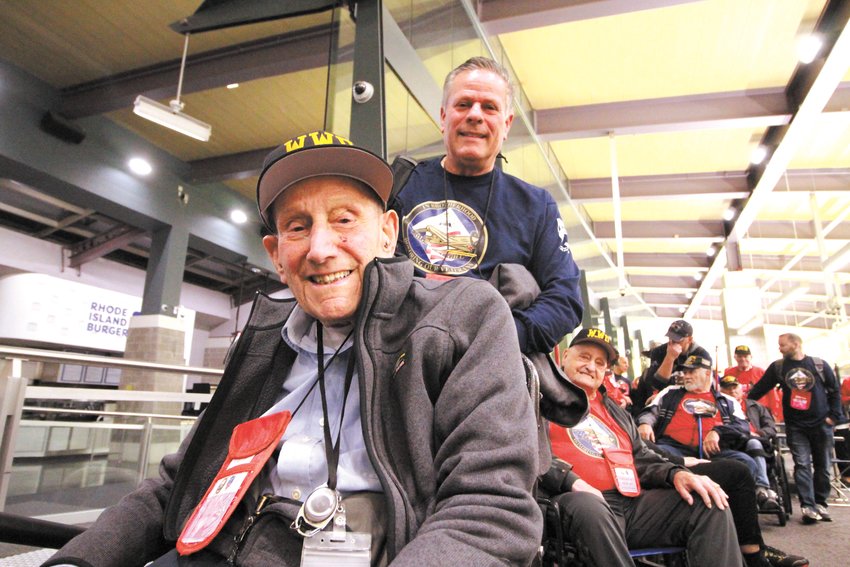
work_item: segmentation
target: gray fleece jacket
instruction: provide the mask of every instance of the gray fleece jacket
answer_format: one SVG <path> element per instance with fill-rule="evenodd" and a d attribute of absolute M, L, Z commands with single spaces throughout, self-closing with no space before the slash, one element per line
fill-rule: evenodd
<path fill-rule="evenodd" d="M 368 452 L 384 490 L 376 516 L 387 528 L 383 557 L 395 566 L 522 565 L 529 563 L 539 544 L 543 520 L 531 492 L 537 469 L 537 432 L 532 404 L 527 392 L 514 324 L 508 306 L 490 284 L 465 277 L 439 282 L 413 277 L 413 264 L 401 258 L 374 261 L 366 270 L 363 297 L 357 313 L 355 337 L 363 433 Z M 295 303 L 259 296 L 211 403 L 177 453 L 163 458 L 160 478 L 148 480 L 113 507 L 105 511 L 93 526 L 65 546 L 45 565 L 67 563 L 97 567 L 142 565 L 173 548 L 181 529 L 223 462 L 232 428 L 258 416 L 273 404 L 295 355 L 281 339 L 281 329 Z M 241 543 L 234 560 L 237 565 L 298 565 L 301 544 L 288 527 L 300 503 L 285 500 L 265 508 Z M 226 557 L 233 549 L 233 541 L 259 497 L 259 488 L 254 486 L 208 549 Z"/>

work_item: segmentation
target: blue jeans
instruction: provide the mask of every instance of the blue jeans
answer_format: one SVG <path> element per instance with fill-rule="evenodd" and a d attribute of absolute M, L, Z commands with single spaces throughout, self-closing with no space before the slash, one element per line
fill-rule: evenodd
<path fill-rule="evenodd" d="M 794 478 L 802 507 L 812 507 L 816 504 L 826 505 L 831 490 L 830 481 L 831 454 L 834 441 L 832 427 L 825 423 L 818 427 L 801 427 L 786 423 L 786 431 L 787 441 L 794 463 Z"/>
<path fill-rule="evenodd" d="M 767 466 L 765 457 L 761 456 L 756 456 L 750 455 L 756 465 L 757 470 L 754 478 L 757 486 L 769 487 L 769 481 L 767 473 Z M 761 441 L 757 439 L 751 439 L 747 442 L 746 449 L 748 451 L 757 451 L 764 450 Z"/>

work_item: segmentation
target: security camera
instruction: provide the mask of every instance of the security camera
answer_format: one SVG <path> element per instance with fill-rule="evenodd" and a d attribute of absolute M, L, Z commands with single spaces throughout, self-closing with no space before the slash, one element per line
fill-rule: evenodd
<path fill-rule="evenodd" d="M 374 93 L 374 89 L 373 85 L 365 81 L 358 81 L 353 84 L 352 91 L 354 101 L 361 104 L 368 102 L 372 97 Z"/>

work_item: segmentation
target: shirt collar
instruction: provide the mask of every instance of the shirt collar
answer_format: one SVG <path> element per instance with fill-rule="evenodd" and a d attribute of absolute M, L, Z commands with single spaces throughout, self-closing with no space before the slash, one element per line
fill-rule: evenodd
<path fill-rule="evenodd" d="M 293 350 L 317 354 L 317 320 L 296 305 L 281 332 L 283 339 Z M 336 351 L 349 335 L 352 326 L 341 328 L 332 328 L 324 327 L 324 354 L 329 355 Z M 347 350 L 351 347 L 352 341 L 348 340 L 340 352 Z"/>

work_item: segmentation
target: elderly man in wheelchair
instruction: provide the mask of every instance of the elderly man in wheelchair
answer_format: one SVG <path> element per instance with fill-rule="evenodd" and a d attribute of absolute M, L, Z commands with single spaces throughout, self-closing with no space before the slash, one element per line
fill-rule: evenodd
<path fill-rule="evenodd" d="M 568 378 L 587 393 L 591 410 L 584 420 L 570 429 L 551 424 L 550 431 L 554 460 L 552 469 L 541 479 L 541 487 L 560 508 L 563 531 L 577 549 L 580 559 L 592 565 L 633 566 L 628 547 L 685 546 L 691 567 L 714 565 L 737 566 L 743 565 L 735 528 L 725 492 L 708 477 L 696 475 L 653 452 L 643 443 L 629 414 L 599 391 L 607 368 L 617 355 L 609 337 L 599 329 L 584 329 L 576 335 L 563 357 L 563 368 Z"/>

